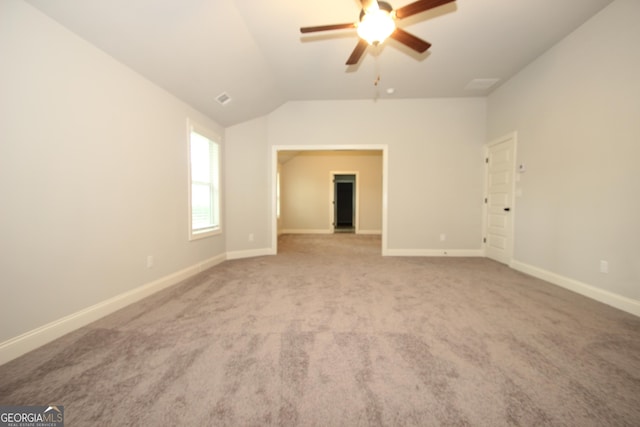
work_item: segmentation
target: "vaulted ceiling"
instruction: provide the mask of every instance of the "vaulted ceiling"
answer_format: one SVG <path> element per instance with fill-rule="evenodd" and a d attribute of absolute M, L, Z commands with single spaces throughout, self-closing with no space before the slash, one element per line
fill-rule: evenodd
<path fill-rule="evenodd" d="M 376 48 L 370 46 L 357 66 L 346 66 L 345 62 L 358 41 L 354 29 L 301 35 L 299 27 L 358 21 L 361 6 L 359 0 L 331 0 L 315 1 L 281 0 L 25 0 L 105 52 L 225 126 L 232 125 L 266 114 L 289 100 L 461 97 L 485 96 L 613 0 L 462 0 L 399 21 L 402 28 L 433 44 L 425 54 L 418 54 L 391 40 Z M 498 83 L 489 89 L 471 89 L 466 86 L 475 79 L 498 79 Z M 223 106 L 215 98 L 225 92 L 231 100 Z M 388 0 L 395 9 L 413 0 Z"/>

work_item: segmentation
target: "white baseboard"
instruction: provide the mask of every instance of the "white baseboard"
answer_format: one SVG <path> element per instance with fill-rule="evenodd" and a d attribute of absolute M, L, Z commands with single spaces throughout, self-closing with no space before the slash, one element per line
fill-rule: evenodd
<path fill-rule="evenodd" d="M 222 262 L 226 259 L 226 255 L 222 254 L 191 266 L 184 269 L 103 301 L 15 337 L 0 343 L 0 366 L 22 355 L 103 317 L 188 278 Z"/>
<path fill-rule="evenodd" d="M 474 250 L 476 249 L 387 249 L 384 254 L 386 256 L 411 256 L 434 257 L 481 257 L 485 255 L 481 249 Z"/>
<path fill-rule="evenodd" d="M 640 301 L 619 295 L 593 286 L 537 267 L 514 260 L 510 263 L 510 267 L 516 270 L 556 285 L 592 299 L 640 317 Z"/>
<path fill-rule="evenodd" d="M 287 234 L 334 234 L 334 229 L 285 229 L 278 231 L 278 235 Z M 383 231 L 379 230 L 363 230 L 361 229 L 357 231 L 357 234 L 366 235 L 381 235 Z"/>
<path fill-rule="evenodd" d="M 283 229 L 280 234 L 332 234 L 334 230 L 328 229 Z"/>
<path fill-rule="evenodd" d="M 198 264 L 197 263 L 198 269 L 198 270 L 195 274 L 206 270 L 210 268 L 220 264 L 226 260 L 228 255 L 224 254 L 220 254 L 220 255 L 213 257 Z M 177 283 L 179 282 L 174 282 Z"/>
<path fill-rule="evenodd" d="M 247 250 L 227 252 L 226 257 L 229 260 L 248 258 L 263 256 L 270 255 L 275 255 L 275 252 L 270 248 L 263 248 L 259 249 Z"/>

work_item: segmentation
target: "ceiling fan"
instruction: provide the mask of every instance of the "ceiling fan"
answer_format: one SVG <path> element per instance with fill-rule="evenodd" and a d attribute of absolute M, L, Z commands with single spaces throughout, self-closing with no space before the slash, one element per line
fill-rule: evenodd
<path fill-rule="evenodd" d="M 358 22 L 354 23 L 337 24 L 300 28 L 301 33 L 308 33 L 332 30 L 356 28 L 359 38 L 358 43 L 347 61 L 345 65 L 354 65 L 358 63 L 368 45 L 377 45 L 389 37 L 420 53 L 425 52 L 431 44 L 397 27 L 395 21 L 435 8 L 456 0 L 419 0 L 397 9 L 393 9 L 389 3 L 383 1 L 369 0 L 361 0 L 362 8 Z"/>

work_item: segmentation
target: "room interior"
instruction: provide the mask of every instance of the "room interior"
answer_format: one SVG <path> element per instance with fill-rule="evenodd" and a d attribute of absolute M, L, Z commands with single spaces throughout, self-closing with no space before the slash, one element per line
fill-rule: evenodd
<path fill-rule="evenodd" d="M 380 235 L 334 234 L 284 234 L 279 239 L 279 255 L 230 260 L 66 335 L 0 367 L 0 403 L 54 401 L 63 406 L 68 424 L 139 425 L 159 424 L 180 425 L 571 425 L 590 426 L 635 424 L 640 416 L 638 401 L 638 318 L 482 257 L 436 257 L 380 256 Z"/>
<path fill-rule="evenodd" d="M 340 183 L 340 176 L 353 177 L 345 180 L 349 189 L 349 202 L 344 204 L 349 209 L 348 224 L 351 231 L 360 234 L 382 234 L 383 198 L 383 150 L 335 150 L 278 151 L 278 171 L 280 178 L 280 210 L 276 226 L 278 234 L 321 234 L 334 233 L 340 225 L 336 209 L 340 208 L 336 186 Z"/>
<path fill-rule="evenodd" d="M 56 1 L 31 0 L 0 3 L 0 196 L 0 280 L 3 297 L 0 301 L 0 364 L 6 363 L 114 312 L 219 265 L 278 254 L 278 231 L 320 231 L 317 223 L 280 223 L 276 213 L 276 176 L 314 153 L 381 151 L 379 190 L 371 204 L 380 207 L 373 218 L 360 218 L 360 234 L 380 237 L 381 254 L 386 257 L 484 257 L 486 168 L 487 144 L 513 134 L 516 142 L 512 249 L 507 267 L 633 315 L 640 316 L 640 200 L 638 194 L 640 146 L 640 97 L 639 2 L 632 0 L 595 0 L 511 2 L 507 0 L 459 1 L 407 20 L 405 26 L 434 45 L 422 56 L 394 44 L 367 51 L 357 66 L 343 65 L 358 37 L 348 32 L 303 36 L 299 27 L 357 19 L 359 1 L 337 0 L 310 5 L 302 2 L 254 2 L 246 0 L 163 2 L 140 0 L 129 6 L 82 0 Z M 187 120 L 193 120 L 222 137 L 222 234 L 191 242 L 187 237 Z M 494 82 L 492 87 L 464 89 L 475 79 Z M 277 161 L 280 152 L 298 153 L 285 161 Z M 223 93 L 232 99 L 224 106 L 215 99 Z M 326 222 L 330 207 L 325 205 L 320 222 Z M 355 169 L 342 164 L 332 170 Z"/>

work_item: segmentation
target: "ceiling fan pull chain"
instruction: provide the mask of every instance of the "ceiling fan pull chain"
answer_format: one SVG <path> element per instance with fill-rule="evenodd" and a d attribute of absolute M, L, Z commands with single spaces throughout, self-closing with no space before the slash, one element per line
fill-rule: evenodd
<path fill-rule="evenodd" d="M 381 79 L 380 74 L 380 66 L 379 61 L 380 45 L 376 45 L 374 48 L 374 55 L 375 69 L 375 73 L 374 86 L 378 86 L 380 82 Z"/>

